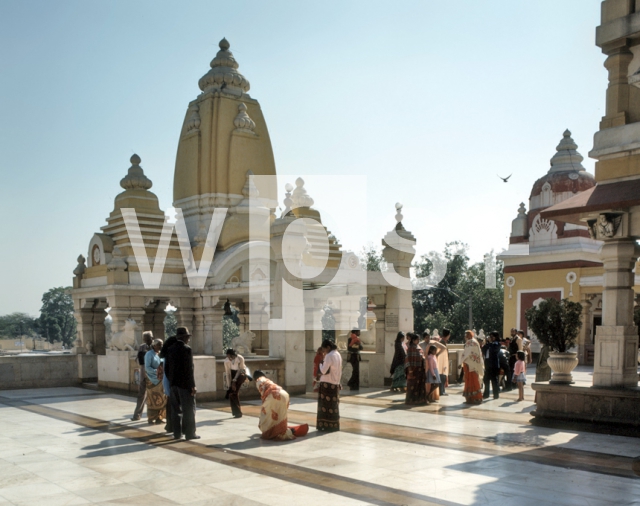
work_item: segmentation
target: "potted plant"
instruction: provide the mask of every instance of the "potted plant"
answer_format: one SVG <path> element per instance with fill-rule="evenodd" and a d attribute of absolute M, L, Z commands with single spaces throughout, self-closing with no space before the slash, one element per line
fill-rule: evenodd
<path fill-rule="evenodd" d="M 548 363 L 553 373 L 549 383 L 561 383 L 565 384 L 572 383 L 572 371 L 578 364 L 577 352 L 568 351 L 575 346 L 582 323 L 581 317 L 582 304 L 565 299 L 559 301 L 552 298 L 548 298 L 535 307 L 528 309 L 525 314 L 529 329 L 536 335 L 540 342 L 549 347 L 549 356 Z"/>

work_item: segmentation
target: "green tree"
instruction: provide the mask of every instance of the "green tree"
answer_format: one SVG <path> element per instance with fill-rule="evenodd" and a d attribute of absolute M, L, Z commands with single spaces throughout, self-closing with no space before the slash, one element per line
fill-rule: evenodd
<path fill-rule="evenodd" d="M 164 320 L 165 332 L 165 339 L 176 335 L 177 331 L 177 320 L 175 316 L 175 310 L 167 310 L 166 315 Z"/>
<path fill-rule="evenodd" d="M 374 247 L 373 244 L 369 244 L 366 248 L 364 246 L 359 256 L 358 255 L 362 268 L 367 271 L 381 271 L 381 266 L 384 261 L 381 250 Z"/>
<path fill-rule="evenodd" d="M 323 308 L 324 313 L 321 319 L 322 329 L 322 336 L 323 342 L 326 338 L 335 343 L 336 339 L 335 332 L 335 327 L 336 321 L 333 310 L 330 305 L 325 305 Z"/>
<path fill-rule="evenodd" d="M 35 337 L 38 335 L 38 323 L 37 318 L 31 316 L 25 313 L 16 312 L 8 315 L 0 316 L 0 338 L 17 338 L 22 336 Z"/>
<path fill-rule="evenodd" d="M 466 244 L 457 241 L 446 244 L 443 254 L 433 251 L 427 255 L 423 255 L 413 266 L 415 274 L 419 281 L 424 281 L 423 286 L 413 291 L 414 329 L 420 333 L 427 328 L 431 329 L 447 327 L 452 329 L 452 339 L 461 339 L 460 331 L 465 329 L 455 328 L 451 319 L 453 307 L 460 302 L 460 298 L 466 296 L 458 291 L 458 286 L 465 275 L 468 268 L 469 259 L 467 255 L 468 248 Z"/>
<path fill-rule="evenodd" d="M 561 301 L 551 298 L 543 300 L 537 307 L 529 308 L 525 314 L 528 326 L 542 343 L 548 346 L 551 351 L 564 352 L 575 346 L 578 334 L 582 324 L 581 316 L 582 312 L 582 305 L 565 298 Z"/>
<path fill-rule="evenodd" d="M 443 253 L 433 252 L 423 256 L 412 266 L 418 281 L 418 288 L 413 292 L 414 328 L 418 333 L 428 329 L 448 327 L 452 333 L 452 342 L 462 342 L 464 332 L 469 326 L 469 297 L 471 297 L 473 313 L 473 327 L 487 331 L 502 329 L 503 313 L 503 285 L 502 266 L 498 265 L 497 272 L 496 289 L 485 288 L 485 262 L 469 265 L 468 246 L 460 242 L 447 243 Z"/>
<path fill-rule="evenodd" d="M 239 336 L 239 327 L 240 321 L 237 315 L 238 314 L 238 310 L 232 306 L 231 309 L 232 315 L 224 315 L 222 322 L 223 346 L 224 350 L 232 347 L 231 344 L 232 339 Z"/>
<path fill-rule="evenodd" d="M 60 341 L 67 346 L 71 346 L 76 336 L 76 322 L 73 313 L 74 313 L 73 302 L 69 293 L 70 287 L 57 287 L 51 289 L 44 294 L 42 298 L 42 305 L 38 322 L 41 335 L 51 343 Z"/>

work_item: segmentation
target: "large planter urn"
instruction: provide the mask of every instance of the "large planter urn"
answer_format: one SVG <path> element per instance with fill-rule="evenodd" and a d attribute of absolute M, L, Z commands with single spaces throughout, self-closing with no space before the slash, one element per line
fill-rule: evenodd
<path fill-rule="evenodd" d="M 573 369 L 577 366 L 579 361 L 576 352 L 549 352 L 548 364 L 552 371 L 552 376 L 549 383 L 558 384 L 569 384 L 573 383 L 572 373 Z"/>

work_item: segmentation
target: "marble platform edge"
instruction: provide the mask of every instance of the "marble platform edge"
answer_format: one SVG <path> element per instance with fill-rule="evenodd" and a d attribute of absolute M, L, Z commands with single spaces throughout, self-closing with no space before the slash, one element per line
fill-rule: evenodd
<path fill-rule="evenodd" d="M 551 384 L 547 383 L 534 383 L 532 387 L 537 396 L 536 409 L 530 413 L 537 419 L 542 418 L 555 419 L 602 424 L 613 424 L 618 426 L 635 427 L 640 427 L 640 387 L 624 389 Z"/>

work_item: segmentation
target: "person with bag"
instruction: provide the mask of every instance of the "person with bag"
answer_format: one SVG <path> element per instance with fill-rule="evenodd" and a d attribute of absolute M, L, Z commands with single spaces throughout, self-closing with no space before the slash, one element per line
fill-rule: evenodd
<path fill-rule="evenodd" d="M 136 421 L 140 420 L 143 412 L 147 396 L 146 385 L 145 362 L 145 355 L 150 350 L 153 339 L 153 333 L 150 331 L 146 331 L 142 333 L 143 343 L 139 346 L 136 358 L 138 365 L 140 365 L 139 372 L 139 386 L 136 404 L 133 415 L 131 418 L 132 421 Z"/>

